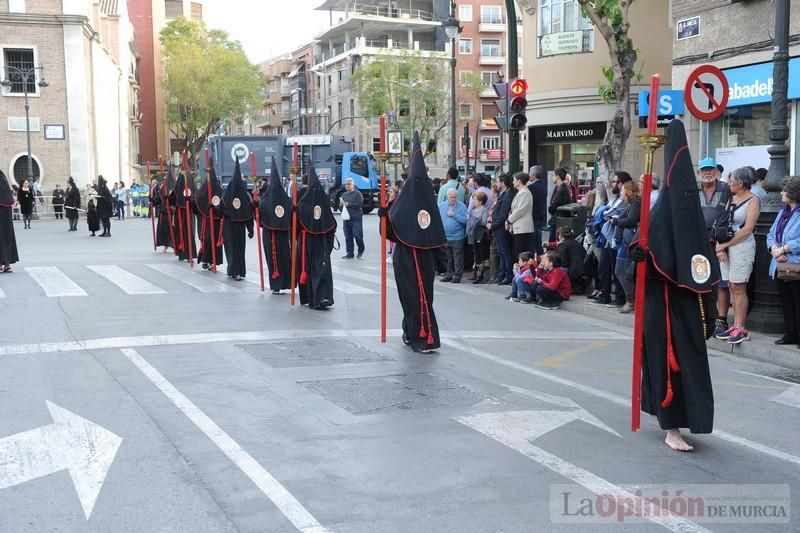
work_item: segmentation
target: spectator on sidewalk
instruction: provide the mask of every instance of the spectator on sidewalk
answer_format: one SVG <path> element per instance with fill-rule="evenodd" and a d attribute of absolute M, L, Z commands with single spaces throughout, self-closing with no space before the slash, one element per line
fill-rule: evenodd
<path fill-rule="evenodd" d="M 633 312 L 635 303 L 635 280 L 627 275 L 631 262 L 628 256 L 628 248 L 638 230 L 641 212 L 641 191 L 638 184 L 632 180 L 623 184 L 622 193 L 623 201 L 626 207 L 620 214 L 611 218 L 611 224 L 615 227 L 614 238 L 616 246 L 615 276 L 624 290 L 625 302 L 619 313 L 627 314 Z"/>
<path fill-rule="evenodd" d="M 743 167 L 734 171 L 729 178 L 729 184 L 732 195 L 727 208 L 731 213 L 731 226 L 735 233 L 730 241 L 716 244 L 716 250 L 723 280 L 728 281 L 729 293 L 720 291 L 718 302 L 718 317 L 726 318 L 730 304 L 732 304 L 734 313 L 734 326 L 714 335 L 717 339 L 726 340 L 731 344 L 738 344 L 750 338 L 745 325 L 749 304 L 747 292 L 747 284 L 753 271 L 756 244 L 753 233 L 761 210 L 760 199 L 750 191 L 755 179 L 755 173 L 752 167 Z"/>
<path fill-rule="evenodd" d="M 489 226 L 488 222 L 489 210 L 486 204 L 488 200 L 486 193 L 478 189 L 472 196 L 473 209 L 468 211 L 468 218 L 466 226 L 466 233 L 468 245 L 472 247 L 475 266 L 472 277 L 473 284 L 484 282 L 484 276 L 487 272 L 489 267 L 488 261 L 489 257 Z"/>
<path fill-rule="evenodd" d="M 546 181 L 547 177 L 544 167 L 536 165 L 530 168 L 530 180 L 528 186 L 532 196 L 532 206 L 533 230 L 530 247 L 532 252 L 538 255 L 543 254 L 542 241 L 542 234 L 547 226 L 548 203 L 547 196 L 547 185 Z"/>
<path fill-rule="evenodd" d="M 769 274 L 775 281 L 784 317 L 784 335 L 774 343 L 782 345 L 796 344 L 800 348 L 800 281 L 792 281 L 779 279 L 777 272 L 779 268 L 788 264 L 800 264 L 800 176 L 789 176 L 784 182 L 780 197 L 785 205 L 778 214 L 768 234 L 766 243 L 772 257 L 770 263 Z"/>
<path fill-rule="evenodd" d="M 707 230 L 710 230 L 718 216 L 723 212 L 730 199 L 731 193 L 728 185 L 720 180 L 720 172 L 713 158 L 708 157 L 700 161 L 699 166 L 700 188 L 699 194 L 701 207 L 703 214 Z"/>
<path fill-rule="evenodd" d="M 447 189 L 446 201 L 439 204 L 439 210 L 444 227 L 447 244 L 445 248 L 447 256 L 447 272 L 440 280 L 444 282 L 460 283 L 464 269 L 464 245 L 466 232 L 467 208 L 463 201 L 458 201 L 458 191 L 454 188 Z"/>
<path fill-rule="evenodd" d="M 63 218 L 64 212 L 65 196 L 65 192 L 61 188 L 60 184 L 56 184 L 54 189 L 52 193 L 52 200 L 51 202 L 53 206 L 55 218 L 58 220 Z"/>
<path fill-rule="evenodd" d="M 568 275 L 561 269 L 562 263 L 561 258 L 557 252 L 549 252 L 543 256 L 541 267 L 534 279 L 534 288 L 537 308 L 549 310 L 555 310 L 560 308 L 561 302 L 569 300 L 571 293 L 571 288 Z"/>
<path fill-rule="evenodd" d="M 447 181 L 440 186 L 438 194 L 438 203 L 441 204 L 447 201 L 447 191 L 454 189 L 457 193 L 457 199 L 460 203 L 464 203 L 466 192 L 464 185 L 460 183 L 458 170 L 456 168 L 452 167 L 447 170 Z"/>
<path fill-rule="evenodd" d="M 768 172 L 766 168 L 758 168 L 755 172 L 756 180 L 751 188 L 751 192 L 757 196 L 762 203 L 766 200 L 767 196 L 766 192 L 763 188 L 763 184 Z"/>
<path fill-rule="evenodd" d="M 127 209 L 128 197 L 128 190 L 125 186 L 124 182 L 120 180 L 116 193 L 116 218 L 119 220 L 125 220 L 125 213 Z"/>
<path fill-rule="evenodd" d="M 573 293 L 578 294 L 582 294 L 586 291 L 585 270 L 586 250 L 574 237 L 574 231 L 569 227 L 562 227 L 557 229 L 556 235 L 557 243 L 556 251 L 561 259 L 563 268 L 567 271 Z"/>
<path fill-rule="evenodd" d="M 79 190 L 75 185 L 73 177 L 71 175 L 68 179 L 66 193 L 65 204 L 66 214 L 69 224 L 69 231 L 77 231 L 77 227 L 81 204 L 81 196 Z"/>
<path fill-rule="evenodd" d="M 504 172 L 496 180 L 499 194 L 492 213 L 490 225 L 494 242 L 495 242 L 500 260 L 497 276 L 493 281 L 501 285 L 510 285 L 513 279 L 513 249 L 510 234 L 506 228 L 507 219 L 516 190 L 511 187 L 511 177 Z"/>
<path fill-rule="evenodd" d="M 513 265 L 513 277 L 511 285 L 511 294 L 504 299 L 514 302 L 525 302 L 532 301 L 534 298 L 531 292 L 535 276 L 535 272 L 537 267 L 536 260 L 531 252 L 526 251 L 519 254 L 517 262 Z"/>
<path fill-rule="evenodd" d="M 615 171 L 611 183 L 611 194 L 613 198 L 607 207 L 599 211 L 602 221 L 602 227 L 598 235 L 598 245 L 600 249 L 600 255 L 598 261 L 598 275 L 601 285 L 601 294 L 594 299 L 594 303 L 606 305 L 610 304 L 614 307 L 623 307 L 625 303 L 624 290 L 617 277 L 614 273 L 617 259 L 617 248 L 614 241 L 615 230 L 611 222 L 612 217 L 621 215 L 626 208 L 621 194 L 623 185 L 633 180 L 630 174 L 624 171 Z M 612 304 L 612 285 L 614 290 L 614 303 Z"/>
<path fill-rule="evenodd" d="M 352 178 L 347 178 L 345 184 L 345 191 L 341 196 L 343 223 L 343 229 L 345 238 L 346 250 L 346 255 L 342 258 L 349 259 L 354 258 L 354 239 L 357 246 L 357 258 L 361 259 L 365 251 L 365 247 L 363 237 L 363 194 L 356 188 Z"/>
<path fill-rule="evenodd" d="M 587 250 L 586 261 L 586 271 L 587 279 L 592 281 L 593 291 L 588 297 L 591 299 L 597 298 L 601 294 L 600 285 L 601 287 L 598 271 L 598 261 L 600 254 L 600 248 L 597 244 L 597 236 L 593 228 L 593 224 L 594 218 L 601 209 L 606 207 L 608 203 L 608 190 L 605 184 L 605 179 L 601 177 L 597 177 L 594 187 L 587 195 L 585 199 L 589 216 L 587 220 L 584 243 Z"/>
<path fill-rule="evenodd" d="M 529 175 L 524 172 L 518 172 L 514 175 L 513 182 L 516 193 L 511 204 L 511 209 L 506 222 L 506 229 L 512 234 L 514 255 L 519 256 L 522 252 L 529 251 L 530 239 L 533 232 L 532 203 L 532 199 L 531 194 L 527 187 L 527 183 L 529 180 Z"/>
<path fill-rule="evenodd" d="M 568 204 L 572 202 L 572 192 L 568 184 L 568 173 L 566 169 L 562 167 L 556 169 L 553 179 L 554 187 L 555 187 L 551 196 L 548 211 L 551 217 L 549 223 L 550 232 L 548 242 L 555 242 L 556 219 L 558 208 Z"/>
<path fill-rule="evenodd" d="M 24 224 L 24 229 L 31 229 L 31 222 L 35 199 L 34 192 L 31 188 L 28 180 L 27 179 L 23 181 L 22 185 L 17 194 L 17 201 L 19 204 Z"/>

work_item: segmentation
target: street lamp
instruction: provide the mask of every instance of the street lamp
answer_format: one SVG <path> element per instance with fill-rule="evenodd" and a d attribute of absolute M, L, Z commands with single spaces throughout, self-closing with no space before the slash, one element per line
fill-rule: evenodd
<path fill-rule="evenodd" d="M 451 74 L 450 87 L 451 91 L 450 100 L 451 107 L 450 120 L 450 148 L 449 167 L 456 167 L 456 57 L 455 48 L 456 44 L 455 39 L 462 30 L 459 22 L 455 17 L 455 1 L 451 0 L 450 15 L 442 24 L 446 35 L 451 42 Z"/>
<path fill-rule="evenodd" d="M 37 67 L 23 68 L 11 66 L 5 66 L 7 77 L 0 81 L 0 85 L 10 89 L 14 83 L 21 83 L 24 95 L 24 104 L 26 120 L 27 150 L 27 171 L 29 184 L 33 187 L 33 172 L 31 148 L 30 126 L 28 90 L 28 84 L 31 78 L 36 79 L 36 70 L 44 71 L 42 66 Z M 44 88 L 49 85 L 42 75 L 37 83 L 39 87 Z"/>

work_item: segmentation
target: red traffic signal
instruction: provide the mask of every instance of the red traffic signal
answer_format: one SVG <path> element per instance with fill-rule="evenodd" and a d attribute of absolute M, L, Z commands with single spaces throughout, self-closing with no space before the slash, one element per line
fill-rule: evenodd
<path fill-rule="evenodd" d="M 524 97 L 527 93 L 528 88 L 528 84 L 526 80 L 522 79 L 514 79 L 509 85 L 509 97 L 523 96 Z"/>

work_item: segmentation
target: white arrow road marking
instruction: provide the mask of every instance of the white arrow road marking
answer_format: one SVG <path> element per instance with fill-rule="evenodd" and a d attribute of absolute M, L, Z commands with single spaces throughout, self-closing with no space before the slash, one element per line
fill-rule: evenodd
<path fill-rule="evenodd" d="M 117 286 L 125 292 L 130 295 L 161 294 L 167 294 L 164 290 L 120 267 L 115 265 L 87 265 L 88 268 Z"/>
<path fill-rule="evenodd" d="M 0 490 L 68 469 L 87 520 L 91 515 L 109 469 L 123 439 L 115 434 L 49 401 L 47 405 L 53 420 L 52 424 L 0 439 Z"/>
<path fill-rule="evenodd" d="M 554 472 L 565 477 L 598 495 L 603 494 L 613 495 L 617 499 L 629 499 L 634 502 L 637 497 L 633 494 L 596 475 L 534 445 L 530 441 L 576 418 L 569 412 L 561 411 L 562 415 L 559 419 L 553 415 L 541 416 L 541 413 L 560 413 L 556 411 L 514 411 L 510 412 L 486 413 L 476 415 L 459 417 L 455 420 L 491 438 L 531 459 Z M 679 517 L 665 516 L 643 516 L 648 520 L 676 533 L 701 532 L 711 531 L 691 521 Z"/>
<path fill-rule="evenodd" d="M 195 426 L 199 429 L 254 483 L 295 526 L 299 530 L 305 533 L 323 533 L 328 532 L 291 493 L 221 428 L 133 349 L 123 349 L 122 353 L 169 399 L 184 413 Z"/>
<path fill-rule="evenodd" d="M 512 392 L 532 398 L 542 402 L 566 408 L 575 409 L 568 412 L 569 418 L 564 424 L 574 419 L 581 420 L 585 422 L 617 436 L 621 438 L 621 435 L 569 398 L 560 396 L 551 395 L 543 392 L 530 390 L 509 385 L 502 385 Z M 535 411 L 538 413 L 552 413 L 555 411 Z M 563 418 L 559 417 L 556 419 L 560 420 Z M 552 428 L 558 427 L 564 423 Z"/>
<path fill-rule="evenodd" d="M 57 267 L 49 266 L 43 267 L 26 267 L 25 269 L 28 273 L 41 287 L 48 297 L 87 296 L 87 293 L 60 270 Z"/>
<path fill-rule="evenodd" d="M 630 409 L 630 399 L 586 385 L 506 359 L 476 348 L 467 345 L 455 340 L 447 339 L 443 343 L 459 350 L 513 369 L 557 383 Z M 768 456 L 800 466 L 800 456 L 793 455 L 749 439 L 718 429 L 714 429 L 712 436 L 738 445 Z"/>
<path fill-rule="evenodd" d="M 792 407 L 800 408 L 800 385 L 789 382 L 768 376 L 746 371 L 737 371 L 738 373 L 752 376 L 779 383 L 787 386 L 787 390 L 770 399 L 772 402 L 779 403 Z"/>

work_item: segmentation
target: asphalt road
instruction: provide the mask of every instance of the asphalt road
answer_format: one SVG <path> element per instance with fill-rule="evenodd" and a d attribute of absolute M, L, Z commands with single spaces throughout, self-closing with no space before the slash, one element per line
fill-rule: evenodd
<path fill-rule="evenodd" d="M 800 387 L 797 376 L 779 368 L 713 352 L 711 361 L 716 403 L 715 433 L 689 438 L 697 449 L 688 455 L 669 451 L 654 420 L 644 414 L 641 432 L 629 432 L 631 331 L 597 319 L 505 302 L 500 287 L 437 284 L 434 304 L 443 337 L 443 349 L 432 355 L 414 354 L 399 342 L 400 313 L 394 288 L 389 291 L 389 341 L 380 344 L 378 217 L 365 217 L 368 251 L 363 261 L 334 258 L 335 306 L 324 313 L 289 304 L 289 296 L 259 292 L 257 267 L 248 271 L 248 281 L 234 282 L 152 250 L 149 220 L 114 221 L 111 239 L 89 238 L 82 220 L 77 233 L 66 232 L 66 223 L 34 221 L 32 230 L 16 229 L 21 258 L 13 274 L 0 274 L 0 532 L 289 532 L 528 532 L 551 531 L 800 531 Z M 624 498 L 657 495 L 646 516 L 625 516 Z M 257 265 L 256 240 L 248 241 L 248 264 Z"/>

